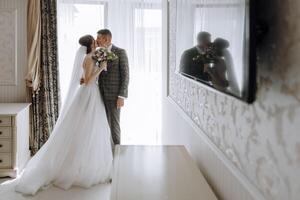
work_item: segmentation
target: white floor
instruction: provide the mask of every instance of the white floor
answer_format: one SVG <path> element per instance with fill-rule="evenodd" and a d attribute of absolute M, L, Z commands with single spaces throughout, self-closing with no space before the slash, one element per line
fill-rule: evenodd
<path fill-rule="evenodd" d="M 109 200 L 110 194 L 110 189 L 111 185 L 110 184 L 104 185 L 97 185 L 89 189 L 85 189 L 77 187 L 74 187 L 69 190 L 65 191 L 55 187 L 51 187 L 46 190 L 43 190 L 39 192 L 36 196 L 25 196 L 18 193 L 14 192 L 14 184 L 10 183 L 6 184 L 7 183 L 7 179 L 0 179 L 0 200 Z"/>

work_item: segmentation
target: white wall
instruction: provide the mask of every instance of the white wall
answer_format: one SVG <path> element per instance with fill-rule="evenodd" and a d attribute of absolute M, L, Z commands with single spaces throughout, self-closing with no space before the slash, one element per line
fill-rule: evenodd
<path fill-rule="evenodd" d="M 27 0 L 0 0 L 0 47 L 0 102 L 26 102 L 26 91 L 25 78 L 27 70 L 27 57 L 26 53 L 27 48 L 26 43 L 26 30 L 27 22 L 26 20 L 27 16 L 26 12 L 27 6 Z"/>

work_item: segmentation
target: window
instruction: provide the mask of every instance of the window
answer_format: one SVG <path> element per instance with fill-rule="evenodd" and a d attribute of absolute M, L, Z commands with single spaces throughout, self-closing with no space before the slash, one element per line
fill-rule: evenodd
<path fill-rule="evenodd" d="M 125 106 L 122 110 L 121 115 L 121 144 L 160 144 L 161 124 L 161 98 L 162 88 L 161 75 L 162 23 L 162 15 L 158 0 L 153 5 L 152 0 L 147 0 L 146 4 L 144 0 L 124 1 L 77 0 L 58 0 L 58 41 L 61 95 L 64 101 L 72 71 L 73 63 L 75 52 L 79 46 L 78 41 L 79 37 L 86 34 L 91 34 L 96 37 L 96 32 L 100 29 L 106 27 L 112 29 L 114 44 L 126 49 L 129 58 L 130 72 L 129 97 L 125 102 Z M 120 9 L 118 12 L 114 9 Z M 107 22 L 112 24 L 105 24 Z"/>
<path fill-rule="evenodd" d="M 75 54 L 78 47 L 78 41 L 80 37 L 86 34 L 91 34 L 95 37 L 97 30 L 98 30 L 104 27 L 105 18 L 104 20 L 105 13 L 104 12 L 105 4 L 98 3 L 87 3 L 83 0 L 74 2 L 70 0 L 59 0 L 57 5 L 58 9 L 58 45 L 59 61 L 60 83 L 61 96 L 62 102 L 64 102 L 66 93 L 69 86 Z"/>
<path fill-rule="evenodd" d="M 131 79 L 129 88 L 130 96 L 127 103 L 122 112 L 122 118 L 121 122 L 123 131 L 122 136 L 122 142 L 125 144 L 160 144 L 161 126 L 161 103 L 162 99 L 161 62 L 161 55 L 162 33 L 161 20 L 162 14 L 160 9 L 135 8 L 134 14 L 134 56 L 130 71 L 130 75 Z"/>

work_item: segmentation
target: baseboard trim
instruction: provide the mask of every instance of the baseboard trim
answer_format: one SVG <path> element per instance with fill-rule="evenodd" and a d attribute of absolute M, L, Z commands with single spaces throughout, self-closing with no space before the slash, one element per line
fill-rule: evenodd
<path fill-rule="evenodd" d="M 186 121 L 195 131 L 208 146 L 215 154 L 219 160 L 220 159 L 223 162 L 226 167 L 241 184 L 250 194 L 255 200 L 266 200 L 266 199 L 254 184 L 233 164 L 232 163 L 226 156 L 211 140 L 199 126 L 192 120 L 191 119 L 184 111 L 170 96 L 166 97 L 168 102 L 172 105 L 173 105 L 178 114 L 183 117 Z"/>

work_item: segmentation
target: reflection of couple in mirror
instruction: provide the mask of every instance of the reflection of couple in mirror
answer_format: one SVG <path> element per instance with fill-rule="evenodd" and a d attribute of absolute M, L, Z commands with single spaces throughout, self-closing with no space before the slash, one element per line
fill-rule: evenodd
<path fill-rule="evenodd" d="M 211 85 L 217 89 L 224 91 L 230 91 L 234 93 L 238 93 L 238 87 L 237 85 L 233 67 L 232 57 L 228 49 L 229 45 L 230 45 L 228 41 L 222 38 L 217 38 L 212 42 L 211 38 L 211 34 L 207 32 L 200 32 L 197 36 L 197 45 L 194 47 L 185 51 L 184 52 L 181 57 L 180 66 L 180 73 L 186 76 L 202 81 L 207 82 Z"/>

